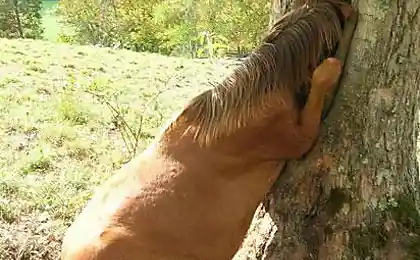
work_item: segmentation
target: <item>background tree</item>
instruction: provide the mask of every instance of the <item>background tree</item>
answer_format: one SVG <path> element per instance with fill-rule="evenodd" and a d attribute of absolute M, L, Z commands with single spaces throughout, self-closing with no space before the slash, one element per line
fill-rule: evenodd
<path fill-rule="evenodd" d="M 42 37 L 43 31 L 41 16 L 42 0 L 0 0 L 0 37 L 7 38 L 29 38 L 38 39 Z"/>
<path fill-rule="evenodd" d="M 59 13 L 63 18 L 64 23 L 74 28 L 75 32 L 72 38 L 73 41 L 84 44 L 95 44 L 105 46 L 117 46 L 137 51 L 148 51 L 197 57 L 205 57 L 212 56 L 213 52 L 230 53 L 243 53 L 251 50 L 260 42 L 261 34 L 265 31 L 269 21 L 270 1 L 264 0 L 235 0 L 231 1 L 217 0 L 212 1 L 202 0 L 107 0 L 99 1 L 61 0 L 59 4 Z"/>
<path fill-rule="evenodd" d="M 355 32 L 340 88 L 333 108 L 324 123 L 321 137 L 312 151 L 301 162 L 291 162 L 272 190 L 261 209 L 256 215 L 248 236 L 236 259 L 420 259 L 420 236 L 418 144 L 420 77 L 420 3 L 416 0 L 393 1 L 366 0 L 353 2 L 359 11 L 359 23 Z M 274 18 L 292 6 L 293 1 L 278 0 L 273 4 Z"/>

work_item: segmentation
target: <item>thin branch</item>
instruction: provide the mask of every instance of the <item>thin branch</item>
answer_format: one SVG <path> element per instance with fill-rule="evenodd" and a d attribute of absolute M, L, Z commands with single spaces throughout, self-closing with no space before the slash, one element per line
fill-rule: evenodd
<path fill-rule="evenodd" d="M 108 108 L 114 113 L 114 117 L 120 122 L 122 123 L 125 128 L 129 129 L 130 133 L 130 134 L 134 134 L 134 133 L 127 122 L 121 114 L 121 112 L 112 105 L 103 95 L 87 90 L 84 91 L 94 96 L 107 105 Z M 130 143 L 124 136 L 123 133 L 125 131 L 120 131 L 124 142 L 131 155 L 132 150 L 134 146 L 133 142 L 130 139 Z"/>
<path fill-rule="evenodd" d="M 134 157 L 137 152 L 138 146 L 141 140 L 141 137 L 143 130 L 144 115 L 152 103 L 156 101 L 159 96 L 165 91 L 169 90 L 169 82 L 173 77 L 173 73 L 169 78 L 168 76 L 164 83 L 166 87 L 161 89 L 154 95 L 148 100 L 143 109 L 140 116 L 140 123 L 138 127 L 137 131 L 131 126 L 128 123 L 123 116 L 122 110 L 119 105 L 117 101 L 117 95 L 114 95 L 115 99 L 115 107 L 111 102 L 106 99 L 104 95 L 88 90 L 85 90 L 85 92 L 97 98 L 109 108 L 114 115 L 114 118 L 118 121 L 116 126 L 119 130 L 122 138 L 128 151 L 131 158 Z"/>

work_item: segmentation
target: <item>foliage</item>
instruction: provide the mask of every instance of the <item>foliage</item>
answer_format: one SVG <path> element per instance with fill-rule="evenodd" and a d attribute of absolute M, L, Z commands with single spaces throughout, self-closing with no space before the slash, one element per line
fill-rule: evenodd
<path fill-rule="evenodd" d="M 76 43 L 125 48 L 137 51 L 148 51 L 166 54 L 184 55 L 192 57 L 210 57 L 233 53 L 238 54 L 248 51 L 259 43 L 260 36 L 269 22 L 269 1 L 263 0 L 234 0 L 230 1 L 218 0 L 106 0 L 100 1 L 68 0 L 60 0 L 58 12 L 63 18 L 63 22 L 74 27 L 76 32 L 73 39 Z"/>
<path fill-rule="evenodd" d="M 30 38 L 37 39 L 41 38 L 43 33 L 43 29 L 41 20 L 41 16 L 42 0 L 0 0 L 0 37 L 7 38 Z"/>

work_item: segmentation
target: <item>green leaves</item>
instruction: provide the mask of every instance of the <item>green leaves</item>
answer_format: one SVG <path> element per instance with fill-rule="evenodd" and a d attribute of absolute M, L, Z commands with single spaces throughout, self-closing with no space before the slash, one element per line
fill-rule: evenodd
<path fill-rule="evenodd" d="M 42 37 L 43 31 L 41 16 L 42 0 L 0 0 L 0 37 L 5 38 L 27 38 L 38 39 Z"/>
<path fill-rule="evenodd" d="M 268 24 L 269 20 L 270 1 L 262 0 L 234 0 L 230 1 L 220 0 L 106 0 L 99 1 L 86 0 L 60 0 L 60 14 L 64 16 L 65 22 L 76 28 L 76 34 L 73 40 L 83 44 L 92 44 L 111 47 L 118 46 L 137 51 L 144 51 L 159 52 L 165 54 L 173 54 L 191 57 L 209 57 L 220 56 L 234 52 L 239 53 L 248 51 L 255 47 L 260 41 L 260 36 Z M 64 38 L 67 42 L 70 39 Z"/>

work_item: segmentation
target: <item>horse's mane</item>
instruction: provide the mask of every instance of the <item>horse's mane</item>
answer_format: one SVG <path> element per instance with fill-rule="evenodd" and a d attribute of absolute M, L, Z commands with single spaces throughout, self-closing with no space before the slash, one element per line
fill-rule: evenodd
<path fill-rule="evenodd" d="M 341 1 L 331 0 L 324 0 L 323 2 L 303 5 L 285 15 L 271 27 L 261 44 L 233 73 L 221 82 L 193 98 L 180 114 L 169 126 L 168 130 L 182 122 L 189 126 L 187 130 L 194 135 L 195 140 L 201 145 L 209 145 L 213 140 L 230 134 L 266 112 L 268 100 L 274 101 L 280 106 L 286 105 L 281 92 L 289 92 L 295 95 L 301 87 L 307 83 L 314 69 L 326 54 L 332 55 L 341 34 L 341 22 L 343 18 L 338 8 Z"/>

